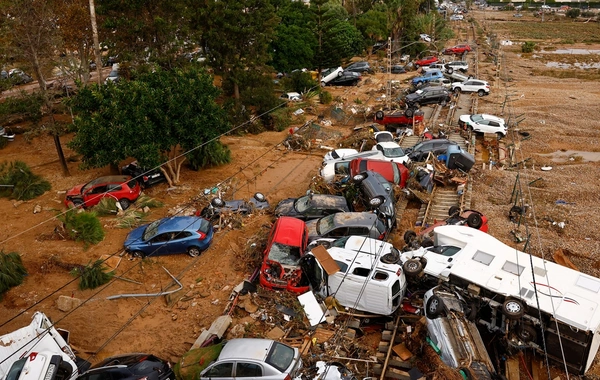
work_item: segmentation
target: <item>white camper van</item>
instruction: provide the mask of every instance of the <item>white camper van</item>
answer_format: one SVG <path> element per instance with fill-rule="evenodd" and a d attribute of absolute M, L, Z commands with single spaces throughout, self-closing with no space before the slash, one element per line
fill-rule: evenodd
<path fill-rule="evenodd" d="M 370 313 L 381 315 L 390 315 L 400 306 L 406 290 L 406 280 L 401 266 L 397 263 L 389 263 L 390 252 L 395 249 L 391 244 L 370 238 L 354 236 L 347 238 L 343 238 L 343 246 L 354 246 L 355 250 L 337 246 L 333 246 L 327 250 L 321 245 L 314 247 L 302 260 L 302 269 L 309 279 L 313 292 L 324 297 L 333 296 L 342 306 Z"/>
<path fill-rule="evenodd" d="M 564 358 L 569 370 L 583 375 L 590 367 L 600 345 L 600 279 L 582 273 L 522 252 L 503 243 L 484 232 L 464 226 L 447 225 L 434 228 L 434 246 L 402 253 L 405 270 L 416 282 L 432 278 L 443 281 L 467 299 L 475 303 L 478 310 L 477 322 L 492 331 L 507 332 L 509 344 L 519 347 L 532 347 L 543 355 L 545 350 L 550 359 L 562 364 Z"/>
<path fill-rule="evenodd" d="M 35 312 L 29 325 L 0 337 L 0 379 L 9 380 L 67 380 L 76 378 L 79 373 L 76 356 L 69 346 L 65 338 L 54 328 L 53 324 L 46 315 L 40 312 Z M 89 367 L 89 363 L 84 362 L 85 367 Z"/>

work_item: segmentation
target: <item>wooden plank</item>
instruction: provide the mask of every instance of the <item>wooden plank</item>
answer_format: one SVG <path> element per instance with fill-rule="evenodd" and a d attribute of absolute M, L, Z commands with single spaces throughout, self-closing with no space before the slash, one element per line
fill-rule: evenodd
<path fill-rule="evenodd" d="M 406 360 L 410 359 L 413 355 L 408 349 L 405 345 L 406 344 L 402 343 L 392 347 L 392 349 L 402 360 Z"/>
<path fill-rule="evenodd" d="M 519 362 L 517 357 L 515 356 L 514 356 L 509 358 L 506 362 L 506 370 L 507 380 L 520 380 Z"/>
<path fill-rule="evenodd" d="M 531 361 L 532 373 L 533 380 L 539 380 L 543 378 L 545 376 L 540 376 L 542 371 L 541 370 L 541 361 L 535 358 L 534 357 Z"/>
<path fill-rule="evenodd" d="M 384 377 L 389 378 L 403 380 L 411 380 L 411 376 L 408 372 L 392 368 L 388 368 Z"/>
<path fill-rule="evenodd" d="M 331 337 L 335 335 L 335 331 L 329 330 L 322 328 L 317 328 L 312 338 L 316 338 L 318 343 L 322 343 L 328 341 Z"/>

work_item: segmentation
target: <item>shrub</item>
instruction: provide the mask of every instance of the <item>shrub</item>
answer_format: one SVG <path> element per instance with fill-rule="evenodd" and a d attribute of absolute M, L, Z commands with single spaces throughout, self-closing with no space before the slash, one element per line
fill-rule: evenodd
<path fill-rule="evenodd" d="M 215 140 L 203 146 L 199 149 L 196 149 L 187 155 L 190 168 L 197 171 L 205 167 L 217 166 L 231 162 L 231 150 L 220 142 Z M 210 151 L 210 154 L 206 153 Z"/>
<path fill-rule="evenodd" d="M 12 287 L 20 285 L 27 274 L 27 272 L 22 262 L 20 255 L 16 252 L 5 253 L 2 249 L 0 252 L 0 297 Z"/>
<path fill-rule="evenodd" d="M 286 90 L 294 92 L 304 93 L 318 86 L 318 83 L 314 80 L 309 72 L 295 71 L 291 73 L 290 77 L 284 79 L 282 82 L 283 85 Z"/>
<path fill-rule="evenodd" d="M 282 131 L 286 129 L 291 123 L 290 110 L 289 108 L 281 108 L 271 113 L 272 118 L 274 123 L 274 130 L 278 131 Z"/>
<path fill-rule="evenodd" d="M 91 244 L 96 244 L 103 240 L 105 234 L 99 219 L 95 212 L 78 212 L 77 209 L 71 209 L 57 218 L 63 223 L 65 230 L 70 238 L 76 241 L 80 241 L 84 242 L 86 248 Z"/>
<path fill-rule="evenodd" d="M 20 200 L 29 200 L 37 197 L 50 190 L 51 186 L 49 182 L 45 180 L 40 176 L 32 173 L 27 164 L 21 161 L 16 161 L 9 163 L 4 163 L 0 164 L 0 185 L 5 185 L 0 188 L 0 196 Z"/>
<path fill-rule="evenodd" d="M 534 50 L 536 46 L 536 45 L 534 42 L 528 41 L 521 46 L 521 49 L 523 53 L 532 53 Z"/>
<path fill-rule="evenodd" d="M 319 97 L 320 103 L 326 105 L 331 103 L 333 99 L 333 98 L 330 92 L 324 90 L 320 92 Z"/>
<path fill-rule="evenodd" d="M 574 19 L 579 17 L 581 13 L 581 10 L 578 8 L 574 8 L 570 9 L 566 12 L 566 16 L 570 18 Z"/>
<path fill-rule="evenodd" d="M 114 275 L 114 271 L 106 272 L 107 267 L 104 264 L 104 260 L 96 260 L 96 261 L 83 267 L 75 267 L 70 273 L 74 276 L 80 276 L 79 288 L 80 290 L 93 289 L 105 284 L 109 282 Z"/>

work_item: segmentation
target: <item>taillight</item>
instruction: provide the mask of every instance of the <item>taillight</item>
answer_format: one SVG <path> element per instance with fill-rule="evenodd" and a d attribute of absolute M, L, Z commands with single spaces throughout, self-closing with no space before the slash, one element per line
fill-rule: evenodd
<path fill-rule="evenodd" d="M 385 236 L 385 233 L 381 233 L 378 238 L 378 240 L 384 240 Z"/>
<path fill-rule="evenodd" d="M 291 378 L 289 374 L 288 373 L 284 379 L 285 380 L 291 380 Z"/>
<path fill-rule="evenodd" d="M 396 273 L 397 276 L 400 276 L 402 272 L 402 270 L 403 269 L 399 268 Z"/>
<path fill-rule="evenodd" d="M 143 176 L 143 181 L 146 182 L 148 181 L 148 176 Z"/>
<path fill-rule="evenodd" d="M 145 377 L 138 378 L 137 380 L 148 380 L 148 377 L 145 376 Z"/>
<path fill-rule="evenodd" d="M 199 235 L 199 240 L 204 240 L 206 237 L 206 233 L 205 233 L 201 231 L 197 231 L 197 232 Z"/>
<path fill-rule="evenodd" d="M 32 361 L 36 359 L 38 353 L 34 352 L 29 355 L 29 360 Z"/>

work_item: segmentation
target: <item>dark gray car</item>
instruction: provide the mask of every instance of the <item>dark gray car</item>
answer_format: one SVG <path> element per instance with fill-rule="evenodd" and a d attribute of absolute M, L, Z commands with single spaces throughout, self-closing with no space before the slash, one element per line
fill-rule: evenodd
<path fill-rule="evenodd" d="M 359 73 L 372 73 L 373 71 L 370 65 L 367 61 L 359 61 L 351 64 L 347 66 L 343 71 L 347 71 Z"/>
<path fill-rule="evenodd" d="M 453 141 L 445 139 L 434 139 L 423 141 L 410 148 L 406 148 L 405 152 L 412 161 L 416 161 L 418 162 L 426 160 L 430 152 L 435 156 L 446 153 L 449 146 L 457 146 L 458 144 Z"/>
<path fill-rule="evenodd" d="M 439 104 L 444 106 L 451 101 L 451 95 L 449 91 L 445 88 L 440 86 L 433 86 L 420 89 L 413 93 L 406 96 L 405 101 L 408 107 L 419 108 L 420 105 L 431 104 Z"/>
<path fill-rule="evenodd" d="M 369 212 L 347 212 L 345 213 L 337 213 L 314 220 L 306 222 L 309 236 L 308 237 L 309 242 L 313 241 L 320 238 L 335 238 L 354 235 L 355 236 L 363 236 L 381 240 L 387 236 L 387 228 L 385 224 L 376 214 Z"/>
<path fill-rule="evenodd" d="M 368 210 L 372 210 L 383 220 L 384 220 L 389 231 L 390 231 L 396 226 L 395 196 L 393 186 L 379 173 L 371 171 L 367 171 L 353 176 L 352 180 L 356 184 L 359 191 L 359 200 Z"/>
<path fill-rule="evenodd" d="M 312 193 L 299 198 L 289 198 L 281 201 L 277 206 L 275 210 L 276 217 L 283 216 L 289 216 L 304 220 L 309 220 L 340 212 L 347 212 L 351 211 L 347 201 L 343 196 L 330 195 L 326 194 L 312 194 Z"/>

